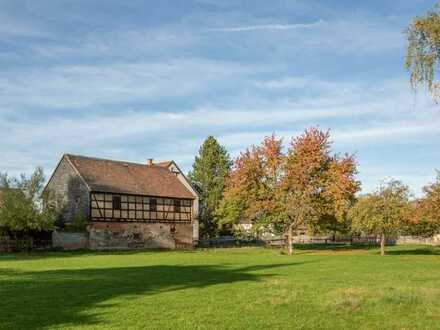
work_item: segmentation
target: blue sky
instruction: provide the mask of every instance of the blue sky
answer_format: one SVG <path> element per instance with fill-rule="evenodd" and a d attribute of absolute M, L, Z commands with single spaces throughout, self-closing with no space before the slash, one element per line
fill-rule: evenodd
<path fill-rule="evenodd" d="M 423 90 L 413 94 L 408 83 L 408 75 L 403 65 L 406 41 L 402 32 L 412 17 L 433 8 L 434 0 L 383 1 L 249 1 L 226 0 L 172 1 L 0 1 L 0 171 L 16 175 L 42 165 L 49 175 L 64 152 L 142 162 L 149 158 L 175 160 L 188 171 L 200 144 L 207 135 L 215 135 L 234 157 L 242 150 L 274 132 L 288 140 L 308 127 L 315 126 L 331 130 L 334 151 L 356 153 L 364 193 L 371 190 L 383 179 L 391 177 L 403 180 L 418 195 L 423 185 L 435 179 L 435 168 L 440 168 L 440 109 Z"/>

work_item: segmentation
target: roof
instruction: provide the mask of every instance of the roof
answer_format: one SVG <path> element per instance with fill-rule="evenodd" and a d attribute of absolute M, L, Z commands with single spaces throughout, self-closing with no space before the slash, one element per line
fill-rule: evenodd
<path fill-rule="evenodd" d="M 194 199 L 196 196 L 179 180 L 175 174 L 169 171 L 164 162 L 157 164 L 150 165 L 119 161 L 94 158 L 76 155 L 67 154 L 64 155 L 76 170 L 92 191 L 119 193 L 153 196 L 183 198 Z"/>
<path fill-rule="evenodd" d="M 162 161 L 160 162 L 154 163 L 155 165 L 163 167 L 168 167 L 174 162 L 172 161 Z"/>

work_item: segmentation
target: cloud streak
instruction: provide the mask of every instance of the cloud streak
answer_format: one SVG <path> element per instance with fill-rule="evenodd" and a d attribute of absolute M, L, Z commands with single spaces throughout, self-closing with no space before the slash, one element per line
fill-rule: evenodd
<path fill-rule="evenodd" d="M 211 28 L 207 31 L 218 32 L 237 32 L 260 31 L 265 30 L 270 31 L 285 30 L 304 29 L 313 28 L 325 24 L 324 20 L 320 20 L 310 23 L 283 24 L 272 24 L 252 25 L 232 27 L 216 28 Z"/>

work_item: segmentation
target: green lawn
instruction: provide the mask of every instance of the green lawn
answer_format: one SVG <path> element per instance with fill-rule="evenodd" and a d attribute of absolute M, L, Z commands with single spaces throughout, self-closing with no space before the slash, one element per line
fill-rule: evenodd
<path fill-rule="evenodd" d="M 0 329 L 52 328 L 131 329 L 198 329 L 213 328 L 236 329 L 250 328 L 355 329 L 415 329 L 440 328 L 440 248 L 420 246 L 389 247 L 390 255 L 380 258 L 377 249 L 323 248 L 297 249 L 294 256 L 280 255 L 278 250 L 256 248 L 200 250 L 196 251 L 88 252 L 64 252 L 0 255 Z"/>

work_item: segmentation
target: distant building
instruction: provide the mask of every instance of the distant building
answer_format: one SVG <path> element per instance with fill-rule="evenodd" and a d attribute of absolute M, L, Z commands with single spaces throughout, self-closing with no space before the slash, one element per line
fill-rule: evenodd
<path fill-rule="evenodd" d="M 87 221 L 88 241 L 89 247 L 94 249 L 115 248 L 168 248 L 191 247 L 198 239 L 198 195 L 174 161 L 154 163 L 152 159 L 143 164 L 94 158 L 75 155 L 64 154 L 45 188 L 53 194 L 53 206 L 62 211 L 64 224 L 68 227 L 74 225 L 76 221 Z"/>

